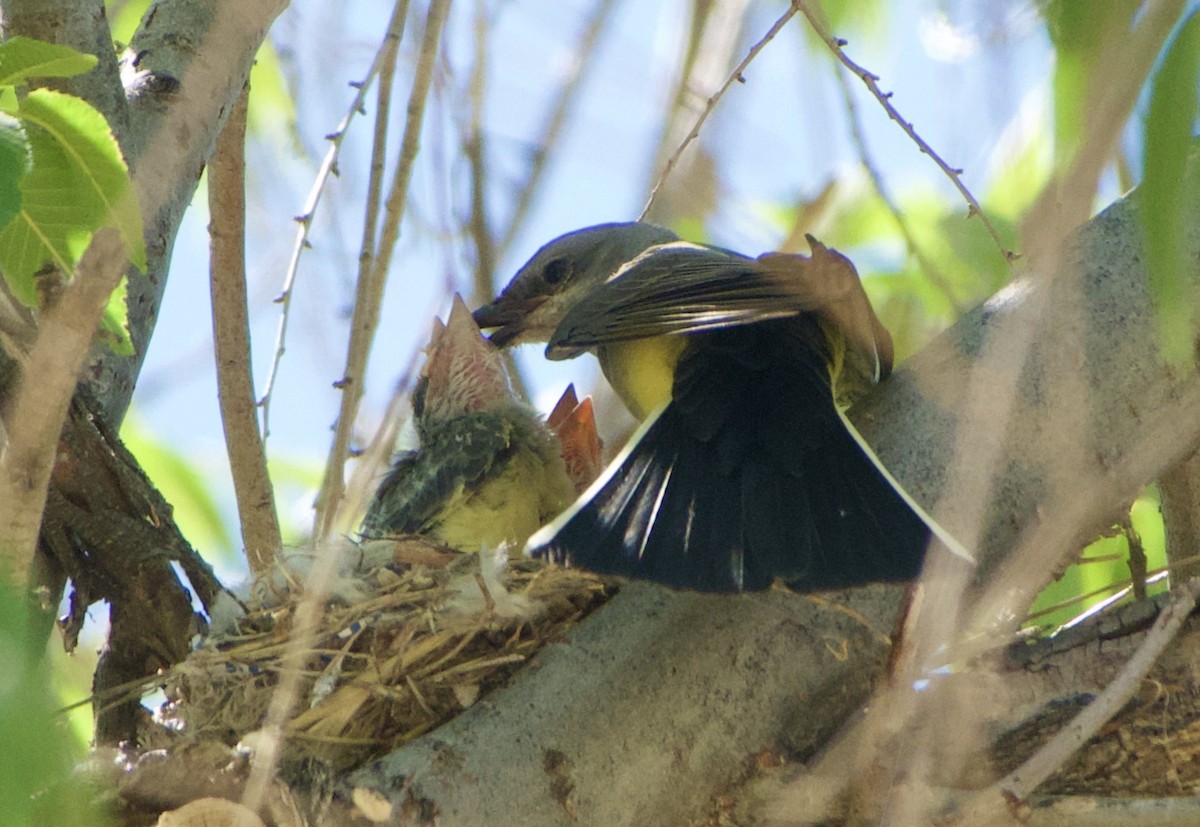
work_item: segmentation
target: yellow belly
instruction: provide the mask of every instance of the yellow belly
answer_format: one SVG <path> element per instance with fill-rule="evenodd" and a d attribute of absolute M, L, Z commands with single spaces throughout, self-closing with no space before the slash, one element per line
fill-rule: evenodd
<path fill-rule="evenodd" d="M 686 336 L 676 335 L 644 339 L 603 347 L 598 350 L 598 358 L 607 379 L 631 413 L 640 420 L 671 399 L 675 368 L 688 340 Z"/>
<path fill-rule="evenodd" d="M 462 551 L 475 552 L 507 543 L 512 550 L 520 550 L 530 535 L 565 508 L 575 496 L 574 485 L 567 476 L 560 457 L 541 455 L 530 447 L 513 456 L 501 475 L 474 490 L 458 492 L 446 508 L 444 520 L 430 532 L 439 542 Z"/>

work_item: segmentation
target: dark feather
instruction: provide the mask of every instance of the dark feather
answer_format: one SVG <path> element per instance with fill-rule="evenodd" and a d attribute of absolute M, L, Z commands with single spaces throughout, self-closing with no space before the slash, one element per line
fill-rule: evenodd
<path fill-rule="evenodd" d="M 829 296 L 800 279 L 760 266 L 757 261 L 722 249 L 676 241 L 652 247 L 585 296 L 566 313 L 550 341 L 546 352 L 552 359 L 573 356 L 582 349 L 656 336 L 708 331 L 793 316 L 814 309 L 829 301 Z"/>
<path fill-rule="evenodd" d="M 388 474 L 381 483 L 362 523 L 361 535 L 368 538 L 412 533 L 416 534 L 428 532 L 445 516 L 443 510 L 448 499 L 457 491 L 475 489 L 501 474 L 513 454 L 514 426 L 510 418 L 491 412 L 469 412 L 450 420 L 426 423 L 420 452 L 406 452 L 398 456 Z"/>
<path fill-rule="evenodd" d="M 588 501 L 567 514 L 556 533 L 531 552 L 562 563 L 704 591 L 725 592 L 766 588 L 777 578 L 804 592 L 913 578 L 919 573 L 930 531 L 882 476 L 844 427 L 834 406 L 827 368 L 829 356 L 814 316 L 807 315 L 695 336 L 676 369 L 674 397 Z"/>

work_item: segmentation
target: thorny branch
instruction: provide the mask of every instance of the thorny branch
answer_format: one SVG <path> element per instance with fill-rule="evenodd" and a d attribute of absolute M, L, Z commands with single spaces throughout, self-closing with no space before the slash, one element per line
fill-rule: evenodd
<path fill-rule="evenodd" d="M 296 218 L 298 230 L 282 287 L 275 301 L 282 305 L 272 360 L 263 392 L 259 403 L 262 408 L 262 431 L 264 442 L 270 435 L 270 409 L 272 396 L 280 365 L 286 349 L 286 340 L 293 292 L 302 252 L 311 245 L 308 239 L 314 215 L 330 177 L 336 173 L 338 156 L 353 118 L 365 111 L 364 105 L 371 82 L 385 66 L 391 66 L 394 72 L 396 50 L 403 35 L 408 4 L 406 0 L 397 0 L 386 34 L 369 69 L 362 80 L 352 84 L 356 89 L 351 105 L 334 132 L 327 136 L 330 143 L 302 212 Z"/>
<path fill-rule="evenodd" d="M 861 79 L 887 113 L 901 128 L 924 154 L 928 155 L 949 179 L 969 205 L 969 216 L 978 216 L 1010 268 L 1016 257 L 1015 253 L 1006 248 L 998 232 L 983 210 L 978 201 L 962 181 L 963 169 L 950 167 L 940 156 L 916 131 L 911 122 L 907 121 L 891 101 L 892 93 L 883 91 L 878 85 L 879 77 L 853 61 L 843 51 L 847 41 L 833 36 L 819 13 L 813 9 L 808 0 L 793 0 L 792 9 L 803 13 L 814 30 L 843 65 Z"/>

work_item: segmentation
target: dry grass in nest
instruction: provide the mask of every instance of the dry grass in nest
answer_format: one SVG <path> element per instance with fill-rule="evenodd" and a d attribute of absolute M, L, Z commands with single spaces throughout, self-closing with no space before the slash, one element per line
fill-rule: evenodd
<path fill-rule="evenodd" d="M 317 757 L 337 771 L 353 767 L 426 733 L 451 718 L 502 683 L 545 643 L 556 639 L 613 592 L 597 576 L 528 561 L 513 562 L 498 573 L 484 577 L 478 555 L 440 555 L 404 542 L 382 541 L 395 549 L 387 563 L 354 574 L 350 588 L 357 598 L 351 603 L 334 600 L 327 606 L 302 665 L 298 711 L 285 727 L 284 761 Z M 185 741 L 218 741 L 231 746 L 262 727 L 277 684 L 301 597 L 294 585 L 250 606 L 233 634 L 211 637 L 169 676 L 162 720 Z M 420 559 L 420 563 L 396 562 L 395 558 Z"/>

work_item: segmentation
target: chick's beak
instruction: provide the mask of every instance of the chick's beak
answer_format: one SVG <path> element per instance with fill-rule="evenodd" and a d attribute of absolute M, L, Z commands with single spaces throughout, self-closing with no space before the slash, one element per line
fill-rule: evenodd
<path fill-rule="evenodd" d="M 547 301 L 548 296 L 542 295 L 520 298 L 502 295 L 493 301 L 478 308 L 473 314 L 474 322 L 482 329 L 493 329 L 488 338 L 491 343 L 498 347 L 503 347 L 511 343 L 527 329 L 527 318 Z"/>

